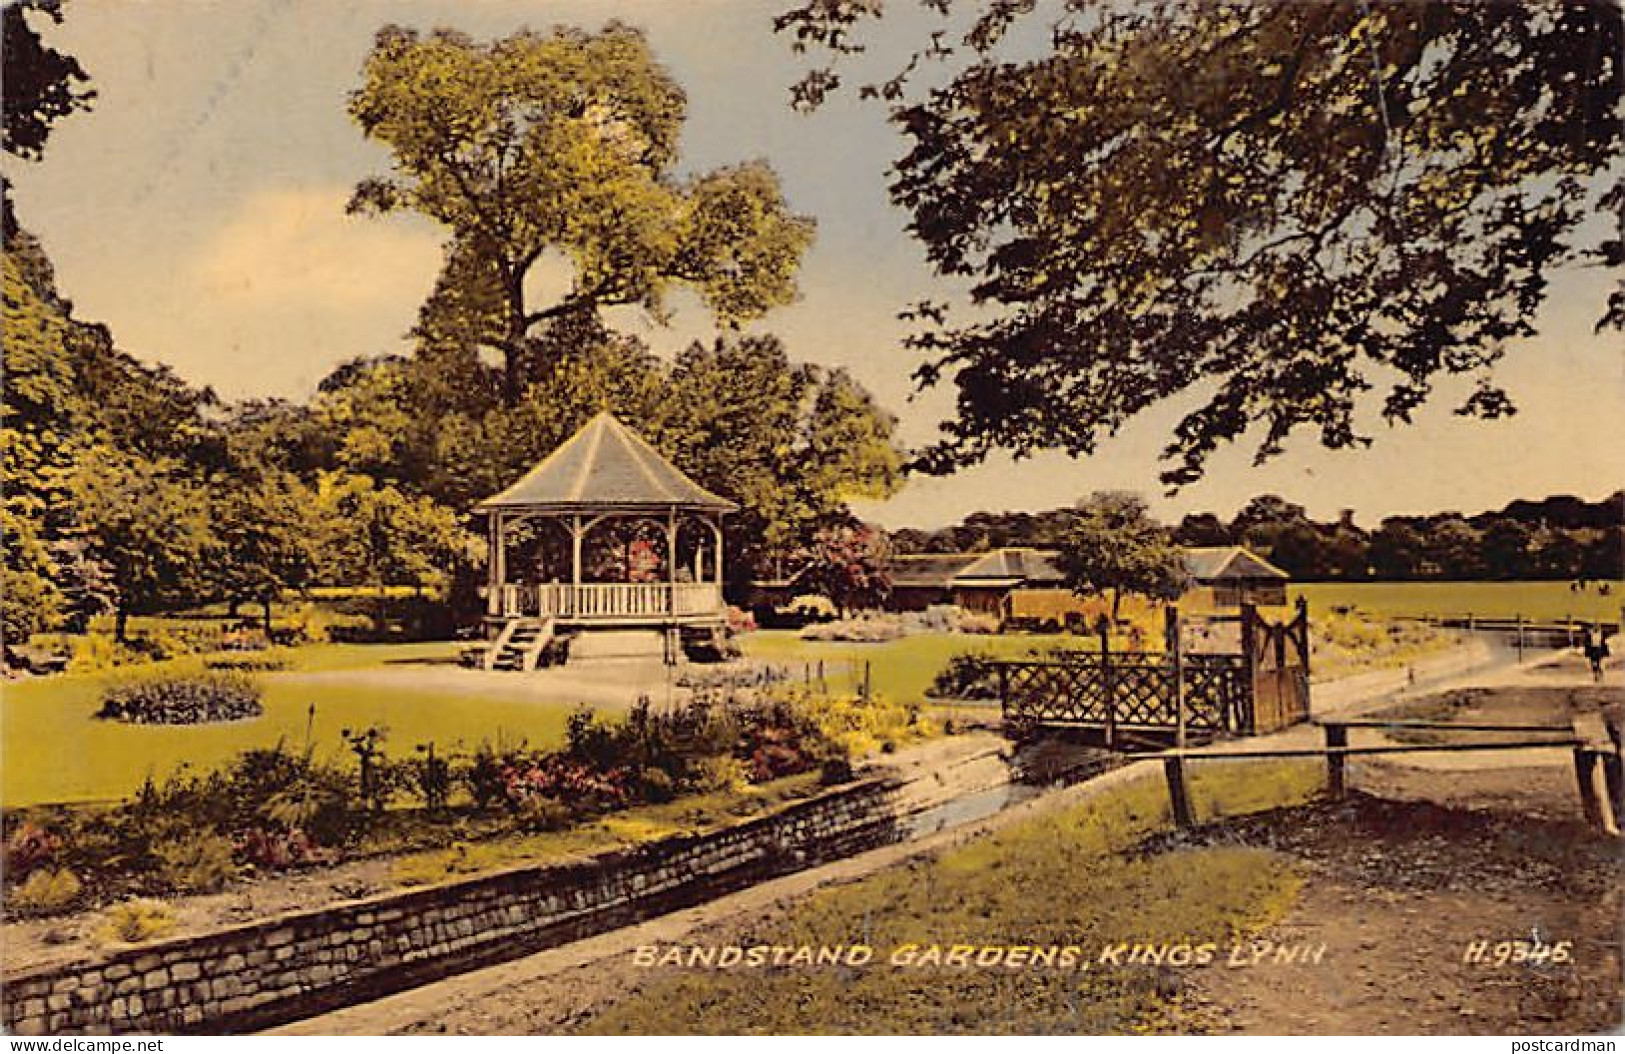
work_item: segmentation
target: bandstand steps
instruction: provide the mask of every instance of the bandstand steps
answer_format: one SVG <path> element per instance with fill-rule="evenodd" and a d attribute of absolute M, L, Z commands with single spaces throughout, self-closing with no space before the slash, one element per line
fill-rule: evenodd
<path fill-rule="evenodd" d="M 510 620 L 493 646 L 494 656 L 488 667 L 494 670 L 521 672 L 535 669 L 541 654 L 554 635 L 554 624 L 552 619 L 542 620 L 527 618 L 517 618 Z"/>

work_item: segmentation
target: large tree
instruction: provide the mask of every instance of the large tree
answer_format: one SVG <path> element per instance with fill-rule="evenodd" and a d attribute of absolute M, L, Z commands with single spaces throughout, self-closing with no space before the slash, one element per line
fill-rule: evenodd
<path fill-rule="evenodd" d="M 210 571 L 218 562 L 218 541 L 212 527 L 208 491 L 187 465 L 173 458 L 154 458 L 99 445 L 78 462 L 71 482 L 75 509 L 87 529 L 91 555 L 107 568 L 116 591 L 116 640 L 126 641 L 129 616 L 157 612 L 170 605 L 195 602 L 208 594 Z"/>
<path fill-rule="evenodd" d="M 921 464 L 945 472 L 1002 448 L 1021 453 L 1046 446 L 1083 454 L 1145 407 L 1180 395 L 1195 401 L 1168 443 L 1166 483 L 1193 481 L 1216 446 L 1257 430 L 1261 460 L 1303 428 L 1331 449 L 1367 444 L 1359 413 L 1376 391 L 1386 420 L 1407 422 L 1443 379 L 1463 374 L 1477 381 L 1457 412 L 1494 418 L 1513 409 L 1493 377 L 1505 341 L 1529 336 L 1558 269 L 1578 263 L 1618 268 L 1625 259 L 1616 223 L 1586 221 L 1625 208 L 1620 169 L 1623 23 L 1618 3 L 1605 0 L 1487 3 L 1480 0 L 1209 0 L 1068 0 L 1041 8 L 1027 0 L 996 0 L 969 24 L 948 0 L 920 0 L 949 19 L 896 78 L 864 90 L 888 100 L 908 143 L 891 188 L 936 271 L 971 286 L 969 312 L 926 303 L 913 309 L 925 386 L 950 378 L 958 389 L 957 412 Z M 863 23 L 883 8 L 876 0 L 810 0 L 778 18 L 800 50 L 861 51 Z M 796 101 L 812 106 L 839 83 L 839 72 L 824 67 L 797 84 Z M 920 89 L 907 76 L 926 58 L 945 58 L 952 72 Z M 1601 306 L 1602 324 L 1625 324 L 1625 283 Z"/>
<path fill-rule="evenodd" d="M 788 212 L 775 174 L 763 163 L 747 163 L 680 180 L 673 172 L 687 100 L 637 30 L 613 22 L 598 34 L 560 28 L 546 34 L 523 31 L 486 45 L 446 28 L 425 35 L 390 25 L 379 32 L 349 109 L 367 136 L 391 148 L 393 172 L 358 185 L 350 206 L 355 211 L 415 210 L 448 230 L 443 272 L 422 316 L 419 333 L 430 343 L 495 349 L 503 358 L 506 401 L 517 402 L 534 371 L 532 332 L 552 318 L 635 304 L 662 319 L 666 294 L 675 283 L 692 288 L 724 325 L 749 320 L 795 297 L 795 273 L 813 232 L 812 221 Z M 533 303 L 532 275 L 549 254 L 567 264 L 571 287 L 544 305 Z"/>

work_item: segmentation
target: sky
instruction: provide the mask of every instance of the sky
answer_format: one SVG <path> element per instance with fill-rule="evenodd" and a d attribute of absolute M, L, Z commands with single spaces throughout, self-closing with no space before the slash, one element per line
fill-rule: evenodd
<path fill-rule="evenodd" d="M 791 111 L 787 88 L 803 67 L 769 23 L 785 0 L 391 0 L 70 0 L 64 25 L 44 30 L 50 43 L 77 56 L 99 92 L 93 110 L 58 122 L 40 164 L 7 162 L 23 222 L 40 236 L 79 318 L 108 323 L 120 348 L 230 397 L 309 397 L 330 368 L 353 357 L 410 350 L 403 338 L 436 276 L 442 235 L 423 218 L 348 218 L 342 209 L 357 180 L 386 171 L 387 155 L 350 121 L 344 108 L 377 28 L 390 22 L 425 29 L 445 24 L 484 38 L 567 23 L 595 30 L 614 17 L 647 30 L 653 48 L 689 95 L 681 165 L 689 172 L 762 157 L 780 173 L 791 208 L 818 219 L 818 237 L 801 273 L 802 298 L 750 328 L 782 336 L 793 357 L 846 368 L 901 419 L 901 439 L 911 445 L 927 443 L 952 404 L 949 390 L 915 394 L 910 376 L 921 360 L 903 347 L 898 311 L 913 301 L 945 294 L 886 194 L 886 170 L 903 145 L 878 105 L 840 96 L 811 116 Z M 1158 455 L 1187 404 L 1167 404 L 1142 415 L 1087 459 L 1046 454 L 1019 461 L 1001 457 L 947 478 L 912 478 L 895 498 L 858 504 L 858 513 L 889 528 L 943 526 L 977 510 L 1039 510 L 1069 504 L 1095 489 L 1140 490 L 1165 521 L 1196 510 L 1230 515 L 1256 493 L 1277 493 L 1327 520 L 1348 507 L 1366 527 L 1392 514 L 1499 508 L 1511 499 L 1569 492 L 1595 500 L 1625 484 L 1625 348 L 1618 333 L 1592 334 L 1609 286 L 1606 273 L 1579 270 L 1559 276 L 1535 338 L 1512 345 L 1498 376 L 1521 412 L 1498 422 L 1470 421 L 1450 414 L 1468 389 L 1447 384 L 1411 426 L 1372 425 L 1372 448 L 1329 453 L 1305 433 L 1265 466 L 1252 465 L 1253 442 L 1220 450 L 1202 481 L 1168 497 L 1158 485 Z M 667 353 L 716 331 L 696 300 L 681 296 L 669 328 L 623 310 L 612 321 Z M 878 62 L 920 28 L 909 15 L 890 18 L 873 48 Z"/>

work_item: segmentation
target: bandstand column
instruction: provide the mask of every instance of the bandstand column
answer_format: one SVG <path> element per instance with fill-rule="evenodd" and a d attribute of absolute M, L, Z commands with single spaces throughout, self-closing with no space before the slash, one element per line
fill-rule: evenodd
<path fill-rule="evenodd" d="M 497 511 L 489 515 L 488 528 L 488 570 L 487 611 L 492 616 L 503 615 L 503 596 L 505 581 L 505 544 L 503 515 Z"/>
<path fill-rule="evenodd" d="M 677 545 L 677 524 L 675 507 L 668 510 L 667 531 L 667 547 L 668 587 L 667 606 L 668 614 L 676 614 L 676 593 L 678 560 Z"/>
<path fill-rule="evenodd" d="M 711 524 L 714 535 L 714 555 L 715 577 L 719 599 L 724 585 L 723 546 L 723 533 L 720 517 L 715 517 Z"/>
<path fill-rule="evenodd" d="M 581 516 L 575 514 L 571 519 L 570 529 L 572 544 L 572 586 L 578 591 L 582 581 L 582 555 L 583 545 Z"/>

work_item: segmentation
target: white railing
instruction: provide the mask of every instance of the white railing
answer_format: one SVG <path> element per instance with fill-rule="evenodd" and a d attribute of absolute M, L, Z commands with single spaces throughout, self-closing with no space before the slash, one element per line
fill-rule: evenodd
<path fill-rule="evenodd" d="M 585 584 L 551 583 L 537 586 L 506 584 L 501 589 L 500 614 L 505 617 L 537 615 L 576 619 L 630 619 L 713 614 L 726 610 L 720 588 L 711 583 L 637 583 Z"/>
<path fill-rule="evenodd" d="M 709 583 L 598 583 L 588 584 L 550 583 L 541 585 L 503 584 L 497 594 L 497 603 L 490 605 L 490 614 L 507 618 L 533 616 L 578 619 L 629 619 L 705 615 L 723 612 L 726 608 L 719 585 Z"/>

